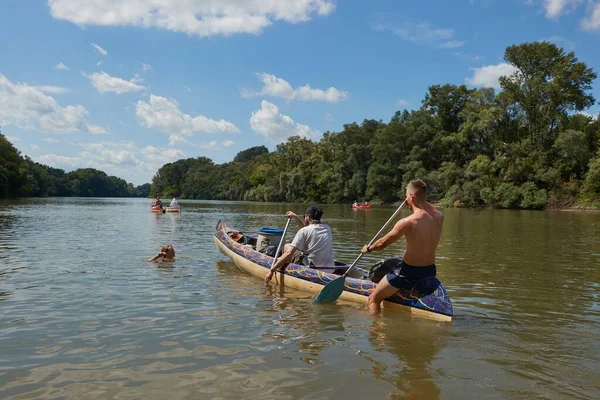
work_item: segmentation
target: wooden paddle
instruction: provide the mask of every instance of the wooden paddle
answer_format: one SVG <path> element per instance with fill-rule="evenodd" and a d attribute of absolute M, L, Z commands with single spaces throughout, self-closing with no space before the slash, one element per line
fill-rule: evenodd
<path fill-rule="evenodd" d="M 347 270 L 342 276 L 328 283 L 313 300 L 313 303 L 324 304 L 335 302 L 340 296 L 344 290 L 346 277 L 362 257 L 363 253 L 360 254 Z M 382 232 L 398 214 L 406 201 L 406 198 L 394 213 L 377 233 L 369 243 L 367 247 L 371 246 Z"/>

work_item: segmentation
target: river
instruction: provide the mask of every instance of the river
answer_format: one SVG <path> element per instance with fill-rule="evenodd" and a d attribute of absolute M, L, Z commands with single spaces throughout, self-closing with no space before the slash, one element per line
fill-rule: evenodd
<path fill-rule="evenodd" d="M 213 234 L 219 217 L 249 235 L 266 226 L 283 228 L 288 208 L 302 214 L 308 205 L 294 204 L 205 201 L 182 201 L 182 214 L 150 214 L 148 199 L 43 198 L 0 201 L 0 399 L 44 398 L 93 399 L 120 398 L 295 399 L 342 398 L 497 399 L 599 399 L 600 391 L 600 213 L 582 212 L 445 209 L 444 231 L 438 253 L 438 274 L 453 302 L 455 316 L 452 323 L 440 323 L 390 311 L 377 318 L 368 315 L 365 305 L 312 305 L 310 294 L 297 291 L 281 292 L 244 273 L 214 247 Z M 375 207 L 370 210 L 352 210 L 349 206 L 325 205 L 323 220 L 333 228 L 335 258 L 351 262 L 394 211 L 393 207 Z M 174 244 L 176 261 L 167 265 L 147 262 L 165 244 Z M 367 255 L 362 266 L 403 251 L 403 240 L 380 253 Z"/>

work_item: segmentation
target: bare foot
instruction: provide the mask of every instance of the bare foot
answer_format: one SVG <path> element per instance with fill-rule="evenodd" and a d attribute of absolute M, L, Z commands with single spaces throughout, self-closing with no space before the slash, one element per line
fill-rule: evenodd
<path fill-rule="evenodd" d="M 380 305 L 376 303 L 369 303 L 369 314 L 372 315 L 377 315 L 380 313 L 381 309 Z"/>

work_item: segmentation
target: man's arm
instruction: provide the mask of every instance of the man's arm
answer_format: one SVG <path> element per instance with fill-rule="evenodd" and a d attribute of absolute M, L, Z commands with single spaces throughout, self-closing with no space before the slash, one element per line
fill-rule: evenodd
<path fill-rule="evenodd" d="M 405 233 L 409 225 L 409 224 L 406 218 L 397 222 L 391 230 L 384 236 L 376 241 L 370 246 L 364 245 L 360 252 L 364 254 L 369 252 L 383 249 L 396 241 L 402 237 Z"/>
<path fill-rule="evenodd" d="M 301 228 L 305 227 L 304 221 L 299 218 L 294 212 L 290 211 L 289 210 L 286 214 L 286 217 L 290 218 L 294 218 L 299 226 Z"/>
<path fill-rule="evenodd" d="M 289 244 L 284 247 L 284 251 L 281 256 L 277 259 L 276 263 L 272 266 L 270 270 L 267 274 L 265 278 L 265 284 L 267 284 L 271 279 L 275 271 L 276 271 L 291 260 L 294 254 L 297 249 Z"/>

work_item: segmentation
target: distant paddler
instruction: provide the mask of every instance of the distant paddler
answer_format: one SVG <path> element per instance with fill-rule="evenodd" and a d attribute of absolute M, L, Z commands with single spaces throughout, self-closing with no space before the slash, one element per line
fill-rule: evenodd
<path fill-rule="evenodd" d="M 152 207 L 160 207 L 161 209 L 163 208 L 163 204 L 159 196 L 156 196 L 156 198 L 152 205 Z"/>
<path fill-rule="evenodd" d="M 361 250 L 362 254 L 383 249 L 404 236 L 406 237 L 406 249 L 400 264 L 383 278 L 369 297 L 369 310 L 373 313 L 379 312 L 381 303 L 385 299 L 393 295 L 403 288 L 410 290 L 414 287 L 416 280 L 436 275 L 436 267 L 435 263 L 436 251 L 441 235 L 444 215 L 427 201 L 427 184 L 421 180 L 412 180 L 406 187 L 406 203 L 413 212 L 413 214 L 398 221 L 388 234 L 376 241 L 370 246 L 365 245 Z"/>

